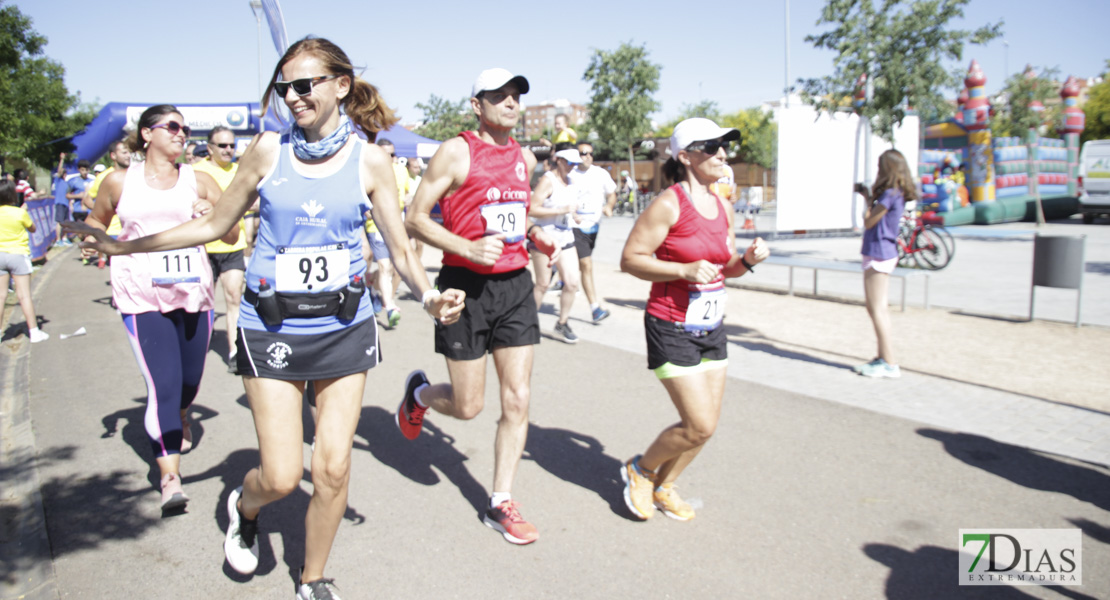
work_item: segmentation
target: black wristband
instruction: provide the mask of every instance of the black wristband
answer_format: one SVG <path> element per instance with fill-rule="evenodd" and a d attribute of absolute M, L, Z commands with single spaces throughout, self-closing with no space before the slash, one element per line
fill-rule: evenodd
<path fill-rule="evenodd" d="M 747 262 L 743 255 L 740 256 L 740 261 L 745 268 L 746 268 L 749 273 L 754 273 L 754 269 L 752 265 Z"/>

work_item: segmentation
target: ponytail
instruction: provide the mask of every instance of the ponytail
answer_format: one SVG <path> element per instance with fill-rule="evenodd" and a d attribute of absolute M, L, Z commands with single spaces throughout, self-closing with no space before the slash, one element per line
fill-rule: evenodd
<path fill-rule="evenodd" d="M 363 131 L 371 142 L 375 141 L 377 133 L 389 128 L 399 120 L 395 115 L 393 110 L 386 104 L 375 86 L 356 76 L 353 80 L 349 94 L 340 102 L 346 113 L 353 123 Z"/>
<path fill-rule="evenodd" d="M 687 172 L 686 167 L 675 158 L 671 157 L 661 167 L 663 175 L 670 179 L 674 183 L 678 183 L 686 180 Z"/>

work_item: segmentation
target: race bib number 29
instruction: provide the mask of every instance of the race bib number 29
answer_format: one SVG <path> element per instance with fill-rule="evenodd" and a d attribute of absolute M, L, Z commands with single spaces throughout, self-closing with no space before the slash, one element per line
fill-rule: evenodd
<path fill-rule="evenodd" d="M 508 244 L 521 242 L 524 238 L 526 223 L 526 214 L 524 202 L 515 201 L 481 205 L 480 209 L 482 217 L 486 224 L 486 235 L 505 234 L 504 243 Z"/>
<path fill-rule="evenodd" d="M 276 292 L 312 293 L 339 289 L 348 283 L 348 273 L 350 261 L 350 253 L 343 243 L 320 246 L 308 247 L 279 247 L 276 257 Z"/>

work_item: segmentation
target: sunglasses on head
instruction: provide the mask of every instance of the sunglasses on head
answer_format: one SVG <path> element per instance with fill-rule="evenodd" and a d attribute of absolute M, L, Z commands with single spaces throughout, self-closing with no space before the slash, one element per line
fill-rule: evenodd
<path fill-rule="evenodd" d="M 718 153 L 719 149 L 724 148 L 728 150 L 732 142 L 719 139 L 717 140 L 700 141 L 691 144 L 686 147 L 688 151 L 692 150 L 696 151 L 700 151 L 710 155 L 714 155 Z"/>
<path fill-rule="evenodd" d="M 169 133 L 174 136 L 183 131 L 186 137 L 191 136 L 191 129 L 188 125 L 183 125 L 175 121 L 168 121 L 168 122 L 152 126 L 149 129 L 153 130 L 159 128 L 166 128 Z"/>
<path fill-rule="evenodd" d="M 305 96 L 311 94 L 315 83 L 334 79 L 340 75 L 332 75 L 328 75 L 308 78 L 304 78 L 291 81 L 275 81 L 273 85 L 275 90 L 279 96 L 285 97 L 291 86 L 293 90 L 298 96 Z"/>

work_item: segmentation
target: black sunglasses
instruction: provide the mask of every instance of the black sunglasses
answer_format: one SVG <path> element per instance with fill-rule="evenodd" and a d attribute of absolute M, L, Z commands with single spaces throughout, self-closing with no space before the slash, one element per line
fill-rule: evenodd
<path fill-rule="evenodd" d="M 175 121 L 168 121 L 168 122 L 152 126 L 148 129 L 166 128 L 169 133 L 174 136 L 183 131 L 187 138 L 191 135 L 191 129 L 188 125 L 183 125 Z"/>
<path fill-rule="evenodd" d="M 686 150 L 700 151 L 710 155 L 716 155 L 721 148 L 725 148 L 726 152 L 727 152 L 732 142 L 719 139 L 717 140 L 700 141 L 691 144 L 686 147 Z"/>
<path fill-rule="evenodd" d="M 290 86 L 298 96 L 305 96 L 311 94 L 315 83 L 334 79 L 340 75 L 332 75 L 328 75 L 308 78 L 304 78 L 291 81 L 275 81 L 273 85 L 276 92 L 280 97 L 285 97 Z"/>
<path fill-rule="evenodd" d="M 582 156 L 592 156 L 593 154 L 593 152 L 592 151 L 588 152 L 584 152 L 580 151 L 579 154 Z"/>
<path fill-rule="evenodd" d="M 233 143 L 218 143 L 214 144 L 210 144 L 208 145 L 213 145 L 218 147 L 222 149 L 227 149 L 232 148 L 236 145 Z"/>

